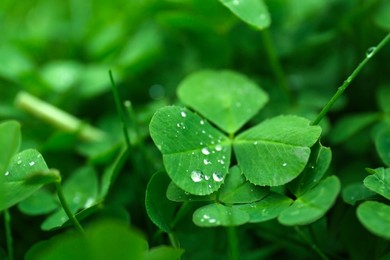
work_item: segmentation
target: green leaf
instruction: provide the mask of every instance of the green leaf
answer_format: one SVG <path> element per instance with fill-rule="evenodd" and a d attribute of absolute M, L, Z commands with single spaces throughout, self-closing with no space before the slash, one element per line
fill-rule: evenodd
<path fill-rule="evenodd" d="M 171 233 L 171 224 L 174 218 L 174 214 L 176 209 L 176 204 L 170 201 L 166 197 L 166 191 L 169 184 L 170 180 L 167 175 L 163 172 L 158 172 L 152 176 L 147 187 L 146 192 L 145 204 L 147 213 L 152 222 L 162 230 L 167 233 Z"/>
<path fill-rule="evenodd" d="M 178 87 L 178 96 L 182 102 L 200 113 L 223 130 L 229 133 L 234 133 L 239 129 L 263 107 L 268 100 L 268 95 L 255 83 L 243 75 L 232 71 L 220 71 L 204 70 L 192 74 L 183 80 Z"/>
<path fill-rule="evenodd" d="M 37 151 L 33 149 L 29 149 L 21 152 L 17 154 L 12 158 L 10 162 L 4 179 L 3 185 L 3 197 L 4 201 L 0 205 L 0 210 L 6 209 L 23 200 L 27 198 L 37 190 L 42 187 L 43 184 L 39 182 L 34 184 L 28 184 L 26 181 L 32 176 L 40 172 L 44 172 L 48 170 L 48 168 L 41 154 Z"/>
<path fill-rule="evenodd" d="M 321 218 L 328 211 L 335 201 L 340 190 L 340 182 L 336 176 L 330 176 L 322 181 L 315 187 L 304 194 L 301 197 L 297 198 L 291 206 L 282 212 L 278 218 L 278 221 L 282 224 L 290 226 L 297 225 L 304 225 L 309 224 Z"/>
<path fill-rule="evenodd" d="M 0 175 L 3 176 L 7 168 L 9 162 L 12 157 L 16 154 L 19 149 L 21 141 L 20 124 L 15 121 L 7 121 L 0 124 L 0 147 L 2 148 L 2 152 L 0 154 Z"/>
<path fill-rule="evenodd" d="M 226 6 L 232 12 L 243 21 L 259 30 L 262 30 L 270 26 L 271 18 L 266 5 L 263 0 L 219 0 L 222 4 Z"/>
<path fill-rule="evenodd" d="M 275 218 L 279 216 L 282 211 L 289 207 L 293 200 L 285 196 L 278 193 L 272 192 L 266 197 L 260 201 L 253 203 L 234 206 L 242 211 L 246 212 L 250 217 L 249 223 L 257 223 L 267 221 Z"/>
<path fill-rule="evenodd" d="M 298 177 L 288 184 L 289 189 L 297 198 L 303 194 L 307 191 L 313 188 L 321 180 L 328 169 L 331 161 L 332 154 L 330 148 L 322 146 L 319 142 L 312 148 L 312 152 L 310 156 L 309 161 L 304 170 Z"/>
<path fill-rule="evenodd" d="M 229 175 L 228 173 L 224 184 L 219 192 L 219 200 L 224 203 L 228 204 L 241 203 L 249 203 L 253 202 L 258 201 L 264 197 L 269 194 L 269 188 L 256 186 L 246 181 L 245 177 L 243 176 L 239 167 L 235 166 L 230 169 Z"/>
<path fill-rule="evenodd" d="M 376 149 L 380 157 L 384 163 L 388 166 L 390 166 L 390 128 L 387 124 L 386 126 L 382 128 L 376 133 L 375 138 L 375 143 Z"/>
<path fill-rule="evenodd" d="M 243 173 L 250 182 L 257 185 L 280 186 L 296 178 L 304 169 L 309 159 L 310 153 L 310 147 L 316 142 L 320 135 L 322 129 L 318 126 L 311 126 L 309 120 L 296 116 L 278 116 L 267 120 L 237 136 L 234 142 L 234 149 L 238 163 Z"/>
<path fill-rule="evenodd" d="M 388 199 L 390 199 L 390 168 L 378 168 L 374 170 L 374 174 L 370 175 L 365 178 L 363 182 L 366 187 L 371 190 L 379 194 Z"/>
<path fill-rule="evenodd" d="M 381 1 L 377 7 L 377 9 L 375 13 L 374 14 L 374 21 L 377 25 L 385 30 L 390 31 L 390 19 L 389 15 L 390 11 L 390 1 L 386 0 L 385 1 Z"/>
<path fill-rule="evenodd" d="M 40 70 L 41 71 L 43 80 L 56 92 L 63 93 L 67 91 L 71 88 L 75 86 L 79 81 L 80 77 L 83 73 L 84 68 L 81 64 L 76 62 L 72 60 L 60 61 L 52 61 L 44 65 Z"/>
<path fill-rule="evenodd" d="M 89 226 L 86 230 L 86 237 L 73 233 L 64 233 L 49 240 L 34 246 L 29 251 L 26 256 L 26 260 L 41 259 L 54 259 L 59 260 L 64 259 L 143 259 L 144 255 L 147 250 L 147 242 L 142 236 L 133 230 L 129 229 L 127 225 L 122 223 L 118 223 L 113 221 L 102 221 Z"/>
<path fill-rule="evenodd" d="M 377 92 L 377 102 L 380 108 L 383 112 L 389 113 L 390 111 L 390 101 L 389 103 L 390 97 L 390 85 L 384 85 L 379 88 Z M 388 1 L 388 6 L 390 11 L 390 1 Z M 390 24 L 390 22 L 388 23 Z M 390 29 L 390 25 L 389 26 Z M 389 19 L 390 21 L 390 18 Z"/>
<path fill-rule="evenodd" d="M 151 250 L 145 253 L 144 258 L 146 260 L 171 260 L 180 259 L 180 257 L 184 252 L 184 250 L 179 248 L 174 248 L 166 246 L 161 246 L 153 248 Z"/>
<path fill-rule="evenodd" d="M 65 198 L 72 212 L 75 213 L 79 210 L 89 208 L 98 203 L 98 185 L 96 173 L 94 169 L 90 166 L 86 166 L 77 170 L 64 182 L 63 186 L 63 190 Z M 63 208 L 59 206 L 58 210 L 48 217 L 47 217 L 40 227 L 44 230 L 49 230 L 60 227 L 68 221 L 68 217 Z"/>
<path fill-rule="evenodd" d="M 156 145 L 163 155 L 163 159 L 166 171 L 174 183 L 186 192 L 197 195 L 208 195 L 219 189 L 228 171 L 230 161 L 231 147 L 230 140 L 219 131 L 214 128 L 206 121 L 196 114 L 187 109 L 174 106 L 162 108 L 155 113 L 150 124 L 150 133 L 152 138 Z"/>
<path fill-rule="evenodd" d="M 353 183 L 348 185 L 343 189 L 342 193 L 342 197 L 345 202 L 351 205 L 355 205 L 356 203 L 357 202 L 361 200 L 365 200 L 377 194 L 373 192 L 364 186 L 362 182 L 356 182 L 358 183 Z"/>
<path fill-rule="evenodd" d="M 17 121 L 6 121 L 0 124 L 0 147 L 2 148 L 2 152 L 0 152 L 0 191 L 6 190 L 6 178 L 5 174 L 7 174 L 6 170 L 11 159 L 17 152 L 19 148 L 21 140 L 20 125 Z M 0 210 L 5 207 L 4 205 L 8 204 L 7 200 L 5 196 L 0 196 Z"/>
<path fill-rule="evenodd" d="M 227 226 L 236 226 L 241 225 L 249 221 L 249 215 L 246 213 L 234 207 L 225 206 L 221 204 L 213 203 L 199 208 L 194 212 L 193 217 L 193 222 L 197 225 L 201 227 L 206 227 Z"/>
<path fill-rule="evenodd" d="M 372 201 L 368 201 L 361 204 L 357 209 L 357 216 L 360 221 L 368 230 L 376 235 L 386 239 L 390 239 L 390 206 L 378 202 Z"/>
<path fill-rule="evenodd" d="M 371 125 L 377 121 L 381 116 L 377 113 L 364 113 L 366 114 L 360 113 L 362 114 L 357 114 L 345 116 L 337 122 L 330 134 L 331 141 L 335 144 L 337 144 L 345 141 L 365 128 Z"/>
<path fill-rule="evenodd" d="M 216 194 L 214 193 L 211 194 L 206 196 L 201 196 L 193 195 L 181 189 L 176 185 L 172 182 L 171 181 L 166 192 L 166 197 L 170 200 L 176 202 L 181 202 L 200 201 L 206 201 L 215 200 L 216 198 Z"/>
<path fill-rule="evenodd" d="M 58 208 L 59 204 L 59 203 L 55 198 L 53 194 L 44 189 L 39 189 L 41 190 L 38 190 L 25 200 L 21 201 L 18 205 L 19 210 L 25 214 L 30 215 L 38 215 L 50 213 L 52 211 Z"/>

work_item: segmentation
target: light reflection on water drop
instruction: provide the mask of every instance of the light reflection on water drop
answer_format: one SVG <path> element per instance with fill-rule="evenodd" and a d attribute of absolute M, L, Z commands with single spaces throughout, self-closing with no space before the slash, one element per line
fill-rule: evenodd
<path fill-rule="evenodd" d="M 199 182 L 203 180 L 203 174 L 202 172 L 198 170 L 195 170 L 191 172 L 191 177 L 192 181 L 197 182 Z"/>
<path fill-rule="evenodd" d="M 221 172 L 214 172 L 213 175 L 213 180 L 217 182 L 221 182 L 223 180 L 223 176 Z"/>

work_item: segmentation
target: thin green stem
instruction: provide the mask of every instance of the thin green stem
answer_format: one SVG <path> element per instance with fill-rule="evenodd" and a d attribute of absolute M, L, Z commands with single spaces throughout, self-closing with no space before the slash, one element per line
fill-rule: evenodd
<path fill-rule="evenodd" d="M 262 38 L 266 52 L 267 53 L 271 68 L 275 78 L 277 81 L 279 86 L 283 92 L 290 96 L 290 88 L 284 72 L 282 67 L 275 50 L 273 42 L 268 29 L 264 29 L 261 33 Z"/>
<path fill-rule="evenodd" d="M 329 259 L 316 244 L 307 237 L 302 231 L 299 226 L 295 226 L 294 228 L 297 233 L 313 250 L 313 251 L 317 253 L 320 258 L 324 260 L 328 260 Z"/>
<path fill-rule="evenodd" d="M 109 70 L 109 75 L 112 87 L 115 103 L 117 110 L 122 122 L 123 131 L 127 147 L 129 148 L 127 149 L 131 149 L 131 144 L 130 137 L 128 131 L 128 118 L 126 115 L 125 109 L 123 107 L 120 97 L 119 92 L 114 80 L 113 75 L 111 70 Z"/>
<path fill-rule="evenodd" d="M 100 141 L 104 139 L 106 135 L 104 132 L 84 122 L 78 118 L 36 97 L 26 92 L 22 91 L 17 94 L 15 100 L 15 104 L 19 107 L 48 123 L 64 131 L 77 133 L 81 138 L 87 141 Z"/>
<path fill-rule="evenodd" d="M 236 227 L 232 226 L 233 227 L 226 227 L 227 234 L 228 238 L 229 254 L 229 259 L 232 260 L 238 260 L 240 259 L 239 242 L 238 244 L 237 232 Z"/>
<path fill-rule="evenodd" d="M 6 237 L 7 251 L 9 260 L 13 260 L 14 259 L 13 244 L 13 240 L 11 228 L 11 216 L 7 208 L 5 211 L 4 209 L 4 215 L 5 233 Z"/>
<path fill-rule="evenodd" d="M 352 73 L 344 82 L 338 89 L 336 93 L 334 95 L 325 106 L 318 115 L 316 119 L 312 122 L 312 125 L 318 125 L 320 122 L 329 111 L 330 109 L 336 101 L 344 92 L 350 84 L 356 77 L 358 74 L 370 59 L 386 45 L 390 40 L 390 33 L 382 39 L 377 46 L 369 48 L 366 54 L 366 57 L 361 62 L 355 69 Z"/>
<path fill-rule="evenodd" d="M 55 182 L 55 185 L 58 197 L 63 208 L 67 215 L 69 219 L 73 224 L 76 229 L 77 230 L 82 234 L 84 235 L 85 233 L 82 227 L 73 213 L 70 209 L 70 208 L 67 202 L 66 201 L 62 188 L 61 182 L 57 181 L 59 182 Z"/>

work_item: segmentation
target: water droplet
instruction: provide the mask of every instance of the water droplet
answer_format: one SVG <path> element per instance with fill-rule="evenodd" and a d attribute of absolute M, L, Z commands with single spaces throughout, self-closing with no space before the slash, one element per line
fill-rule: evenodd
<path fill-rule="evenodd" d="M 191 179 L 195 182 L 199 182 L 203 180 L 203 176 L 204 177 L 202 172 L 198 170 L 195 170 L 191 172 Z"/>
<path fill-rule="evenodd" d="M 202 130 L 202 133 L 205 134 L 207 132 L 204 130 Z"/>
<path fill-rule="evenodd" d="M 239 5 L 240 4 L 239 0 L 233 0 L 232 3 L 234 5 Z"/>
<path fill-rule="evenodd" d="M 209 219 L 209 223 L 215 223 L 216 221 L 216 219 Z"/>
<path fill-rule="evenodd" d="M 222 173 L 220 172 L 214 172 L 213 175 L 213 180 L 217 182 L 221 182 L 223 179 Z"/>
<path fill-rule="evenodd" d="M 204 155 L 209 155 L 210 154 L 210 150 L 209 152 L 208 148 L 204 148 L 203 147 L 202 152 Z"/>
<path fill-rule="evenodd" d="M 252 144 L 257 145 L 258 143 L 258 141 L 256 141 Z"/>
<path fill-rule="evenodd" d="M 5 174 L 5 176 L 8 176 L 9 174 L 8 170 Z"/>
<path fill-rule="evenodd" d="M 204 125 L 205 124 L 204 120 L 201 120 L 200 123 L 202 125 Z"/>
<path fill-rule="evenodd" d="M 205 214 L 203 215 L 203 219 L 210 219 L 210 216 L 209 216 Z"/>
<path fill-rule="evenodd" d="M 224 160 L 218 159 L 218 162 L 223 165 L 224 164 Z"/>
<path fill-rule="evenodd" d="M 43 155 L 39 154 L 38 153 L 37 158 L 41 158 L 42 156 Z"/>
<path fill-rule="evenodd" d="M 205 159 L 203 161 L 205 165 L 211 164 L 211 162 L 209 160 Z"/>
<path fill-rule="evenodd" d="M 180 123 L 177 123 L 177 127 L 181 128 L 179 127 L 181 127 Z"/>
<path fill-rule="evenodd" d="M 206 175 L 205 174 L 204 178 L 206 181 L 210 179 L 210 176 Z"/>
<path fill-rule="evenodd" d="M 218 144 L 215 146 L 215 150 L 217 151 L 221 151 L 222 149 L 222 145 Z"/>
<path fill-rule="evenodd" d="M 376 49 L 376 47 L 370 47 L 366 52 L 366 56 L 367 58 L 371 58 L 373 55 Z"/>
<path fill-rule="evenodd" d="M 209 184 L 208 187 L 211 188 L 213 187 Z"/>
<path fill-rule="evenodd" d="M 287 163 L 283 163 L 282 166 L 285 166 L 283 167 L 287 166 Z"/>
<path fill-rule="evenodd" d="M 188 115 L 183 111 L 182 110 L 181 115 L 182 117 L 186 117 Z"/>
<path fill-rule="evenodd" d="M 23 162 L 20 160 L 18 160 L 17 163 L 19 165 Z"/>

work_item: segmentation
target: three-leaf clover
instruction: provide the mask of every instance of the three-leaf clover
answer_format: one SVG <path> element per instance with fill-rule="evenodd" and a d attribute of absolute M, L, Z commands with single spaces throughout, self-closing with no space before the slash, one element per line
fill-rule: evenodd
<path fill-rule="evenodd" d="M 303 170 L 308 161 L 310 154 L 310 148 L 319 138 L 321 131 L 321 127 L 310 125 L 310 121 L 301 117 L 289 115 L 275 117 L 267 120 L 235 136 L 238 130 L 254 116 L 268 102 L 268 96 L 257 84 L 240 74 L 230 71 L 213 71 L 207 70 L 195 73 L 186 78 L 179 86 L 178 95 L 182 102 L 199 113 L 198 114 L 184 107 L 172 106 L 165 107 L 157 111 L 151 120 L 150 127 L 151 136 L 158 148 L 162 152 L 164 164 L 168 175 L 177 186 L 185 191 L 195 195 L 208 195 L 219 189 L 223 183 L 228 173 L 231 161 L 236 161 L 246 179 L 253 184 L 263 186 L 277 186 L 285 184 L 297 177 Z M 231 158 L 234 151 L 235 158 Z"/>

